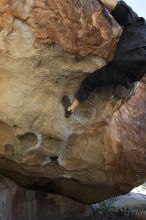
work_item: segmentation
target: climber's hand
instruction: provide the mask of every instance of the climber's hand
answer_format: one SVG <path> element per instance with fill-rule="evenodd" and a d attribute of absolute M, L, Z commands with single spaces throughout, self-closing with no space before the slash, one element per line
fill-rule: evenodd
<path fill-rule="evenodd" d="M 116 6 L 118 2 L 118 0 L 101 0 L 101 1 L 104 5 L 110 12 L 113 11 L 113 10 Z"/>
<path fill-rule="evenodd" d="M 68 106 L 66 110 L 65 117 L 68 117 L 66 118 L 70 117 L 73 112 L 77 107 L 79 104 L 79 102 L 75 97 L 71 105 Z"/>
<path fill-rule="evenodd" d="M 74 111 L 77 107 L 79 104 L 79 102 L 75 97 L 72 103 L 68 108 L 68 111 Z"/>
<path fill-rule="evenodd" d="M 72 111 L 71 106 L 67 107 L 67 109 L 65 111 L 65 117 L 68 118 L 70 117 L 73 112 Z"/>
<path fill-rule="evenodd" d="M 62 101 L 61 101 L 63 106 L 65 110 L 65 117 L 68 118 L 69 118 L 75 109 L 79 105 L 79 101 L 75 98 L 73 99 L 72 103 L 70 102 L 69 97 L 65 95 L 65 96 L 62 97 Z"/>

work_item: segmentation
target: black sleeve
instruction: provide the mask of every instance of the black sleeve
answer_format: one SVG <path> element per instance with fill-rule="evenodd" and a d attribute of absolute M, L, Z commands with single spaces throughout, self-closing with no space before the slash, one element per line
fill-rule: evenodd
<path fill-rule="evenodd" d="M 139 16 L 133 11 L 131 7 L 127 5 L 124 1 L 120 0 L 117 4 L 113 11 L 111 13 L 112 15 L 118 23 L 122 26 L 123 26 L 134 23 L 139 19 Z"/>
<path fill-rule="evenodd" d="M 130 82 L 129 80 L 122 70 L 122 67 L 121 69 L 121 73 L 117 67 L 112 62 L 108 64 L 100 69 L 99 69 L 92 73 L 88 74 L 88 75 L 82 82 L 79 88 L 79 89 L 75 95 L 75 97 L 80 103 L 85 101 L 88 97 L 91 92 L 96 88 L 105 85 L 121 84 L 127 88 L 131 87 L 130 86 Z"/>

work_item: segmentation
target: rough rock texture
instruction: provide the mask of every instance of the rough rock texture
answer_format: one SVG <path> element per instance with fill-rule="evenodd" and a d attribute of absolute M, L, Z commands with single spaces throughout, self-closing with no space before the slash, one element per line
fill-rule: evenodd
<path fill-rule="evenodd" d="M 28 0 L 1 0 L 0 5 L 0 102 L 0 173 L 10 177 L 21 184 L 30 188 L 40 187 L 50 192 L 56 192 L 87 203 L 95 202 L 130 191 L 133 187 L 143 182 L 146 177 L 146 115 L 145 111 L 146 101 L 146 86 L 145 82 L 139 84 L 136 94 L 128 100 L 117 99 L 114 94 L 114 88 L 106 87 L 94 92 L 85 103 L 81 105 L 70 119 L 64 118 L 64 112 L 61 102 L 62 96 L 66 94 L 72 99 L 82 79 L 90 72 L 105 65 L 105 61 L 111 60 L 121 33 L 121 29 L 108 12 L 95 0 L 80 1 Z"/>
<path fill-rule="evenodd" d="M 17 185 L 12 181 L 2 176 L 0 176 L 0 219 L 3 220 L 46 220 L 50 219 L 55 220 L 59 220 L 63 219 L 67 217 L 78 217 L 89 216 L 92 212 L 92 211 L 89 205 L 81 204 L 63 196 L 50 194 L 46 194 L 41 192 L 36 192 L 22 188 Z"/>
<path fill-rule="evenodd" d="M 85 1 L 81 0 L 78 1 L 66 0 L 59 1 L 55 0 L 2 0 L 0 4 L 0 9 L 1 13 L 0 18 L 0 27 L 1 33 L 0 37 L 2 41 L 0 48 L 5 51 L 19 56 L 22 52 L 28 55 L 29 51 L 31 54 L 33 46 L 40 49 L 40 44 L 45 44 L 58 43 L 65 50 L 70 53 L 84 56 L 90 54 L 99 55 L 109 60 L 112 56 L 117 42 L 117 37 L 119 34 L 119 28 L 116 23 L 108 13 L 98 2 L 97 0 L 89 0 Z"/>
<path fill-rule="evenodd" d="M 76 219 L 78 220 L 83 219 L 87 220 L 88 219 L 105 219 L 105 214 L 104 212 L 104 218 L 101 214 L 104 209 L 102 203 L 96 204 L 92 207 L 89 205 L 77 202 L 66 197 L 60 195 L 43 193 L 44 192 L 38 191 L 36 192 L 22 188 L 12 181 L 6 177 L 0 176 L 0 219 L 3 220 L 48 220 L 48 219 L 55 220 L 63 220 L 72 219 L 70 220 Z M 135 216 L 137 220 L 145 220 L 146 215 L 146 211 L 141 211 L 146 209 L 145 205 L 146 197 L 145 195 L 130 192 L 128 195 L 116 197 L 109 200 L 105 201 L 108 207 L 107 212 L 112 212 L 113 211 L 119 213 L 118 210 L 121 210 L 121 214 L 123 209 L 124 208 L 131 208 L 131 213 Z M 117 214 L 115 219 L 119 219 Z"/>

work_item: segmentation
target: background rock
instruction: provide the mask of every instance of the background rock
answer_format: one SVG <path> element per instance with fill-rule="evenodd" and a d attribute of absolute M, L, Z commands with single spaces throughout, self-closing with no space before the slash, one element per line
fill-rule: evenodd
<path fill-rule="evenodd" d="M 17 185 L 12 181 L 2 176 L 0 176 L 0 219 L 3 220 L 27 220 L 25 219 L 34 220 L 47 220 L 49 219 L 58 220 L 62 219 L 66 217 L 81 217 L 90 215 L 92 212 L 91 208 L 87 205 L 76 202 L 70 199 L 63 196 L 52 194 L 47 194 L 40 192 L 36 192 L 22 188 Z"/>
<path fill-rule="evenodd" d="M 73 219 L 91 219 L 97 218 L 100 213 L 104 210 L 102 203 L 92 205 L 92 206 L 77 202 L 68 198 L 67 197 L 55 194 L 50 194 L 44 193 L 40 190 L 37 192 L 25 189 L 19 186 L 11 180 L 6 177 L 0 176 L 0 220 L 27 220 L 25 219 L 33 220 L 46 220 L 50 219 L 54 220 Z M 107 204 L 105 208 L 107 213 L 104 214 L 104 219 L 108 212 L 117 211 L 120 209 L 122 214 L 124 208 L 131 208 L 131 213 L 133 213 L 135 208 L 137 208 L 137 213 L 135 210 L 135 214 L 142 217 L 145 213 L 141 211 L 146 209 L 145 205 L 146 197 L 145 195 L 130 192 L 128 195 L 116 197 L 109 200 L 105 201 Z M 137 219 L 145 219 L 144 217 Z M 145 192 L 143 186 L 143 193 Z M 92 217 L 94 213 L 94 218 Z"/>
<path fill-rule="evenodd" d="M 146 126 L 146 115 L 145 111 L 146 99 L 146 87 L 145 80 L 139 84 L 135 95 L 128 100 L 119 99 L 114 95 L 115 87 L 105 87 L 94 92 L 86 102 L 82 104 L 70 119 L 64 118 L 64 110 L 61 104 L 62 97 L 66 94 L 72 99 L 82 80 L 88 73 L 103 66 L 112 58 L 120 35 L 121 29 L 108 12 L 96 1 L 50 1 L 32 1 L 28 0 L 24 1 L 13 0 L 0 2 L 0 101 L 0 173 L 13 179 L 24 186 L 31 188 L 42 188 L 47 191 L 62 194 L 80 201 L 91 203 L 103 200 L 113 196 L 128 192 L 135 186 L 143 183 L 146 177 L 146 138 L 145 134 Z"/>
<path fill-rule="evenodd" d="M 114 197 L 105 201 L 100 203 L 92 204 L 93 210 L 95 211 L 102 210 L 102 208 L 105 204 L 105 207 L 109 207 L 107 208 L 108 213 L 110 211 L 116 211 L 121 210 L 121 211 L 125 209 L 125 210 L 128 209 L 132 211 L 137 210 L 137 212 L 141 210 L 142 211 L 146 211 L 146 187 L 143 185 L 140 186 L 135 188 L 129 193 L 125 195 Z"/>

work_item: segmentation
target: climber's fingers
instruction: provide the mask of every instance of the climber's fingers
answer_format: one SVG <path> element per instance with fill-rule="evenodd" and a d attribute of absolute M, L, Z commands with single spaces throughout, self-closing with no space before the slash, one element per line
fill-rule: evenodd
<path fill-rule="evenodd" d="M 66 109 L 69 111 L 73 111 L 72 105 L 71 105 Z"/>
<path fill-rule="evenodd" d="M 66 96 L 63 96 L 62 100 L 62 104 L 64 108 L 65 112 L 65 117 L 68 118 L 71 116 L 72 112 L 71 103 L 68 97 L 69 96 L 64 95 Z"/>
<path fill-rule="evenodd" d="M 70 106 L 68 107 L 67 108 L 65 112 L 65 117 L 68 118 L 72 115 L 73 112 L 72 112 L 72 109 L 70 109 Z M 69 109 L 70 109 L 70 110 Z"/>

